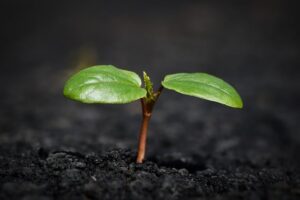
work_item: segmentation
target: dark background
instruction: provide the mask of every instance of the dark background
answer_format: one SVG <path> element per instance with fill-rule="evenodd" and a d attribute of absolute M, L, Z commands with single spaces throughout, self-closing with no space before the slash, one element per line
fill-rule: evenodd
<path fill-rule="evenodd" d="M 45 135 L 53 129 L 58 129 L 52 132 L 59 140 L 53 141 L 53 145 L 60 145 L 60 139 L 66 137 L 75 140 L 74 131 L 81 135 L 85 135 L 81 142 L 89 140 L 89 132 L 96 134 L 100 138 L 111 138 L 114 132 L 103 120 L 109 121 L 113 127 L 122 125 L 122 137 L 113 137 L 115 145 L 130 141 L 135 142 L 138 127 L 139 113 L 138 103 L 112 106 L 104 105 L 94 106 L 78 104 L 65 99 L 61 94 L 64 82 L 70 74 L 81 68 L 96 64 L 111 64 L 141 73 L 143 69 L 148 72 L 158 88 L 159 81 L 168 73 L 202 71 L 217 75 L 235 86 L 244 100 L 245 108 L 241 110 L 231 110 L 215 104 L 188 97 L 183 97 L 167 90 L 161 97 L 151 125 L 150 141 L 161 144 L 161 131 L 172 137 L 186 138 L 188 134 L 196 135 L 199 140 L 208 130 L 207 126 L 212 125 L 211 134 L 223 135 L 222 126 L 229 126 L 228 134 L 238 126 L 234 122 L 245 124 L 247 128 L 241 128 L 239 137 L 248 137 L 255 140 L 254 133 L 258 136 L 256 123 L 262 123 L 265 129 L 270 129 L 272 137 L 290 137 L 295 142 L 299 141 L 299 71 L 299 53 L 296 5 L 285 1 L 242 1 L 228 2 L 206 1 L 177 1 L 119 2 L 89 1 L 84 3 L 80 1 L 62 1 L 58 2 L 48 1 L 1 1 L 1 50 L 1 115 L 1 142 L 12 142 L 16 133 L 23 142 L 26 130 L 35 131 L 33 144 L 43 144 Z M 257 115 L 269 115 L 281 129 L 268 127 L 268 123 L 258 122 Z M 164 119 L 170 117 L 163 109 L 170 109 L 174 115 L 172 122 Z M 202 128 L 189 129 L 193 124 L 188 123 L 203 124 Z M 167 133 L 167 129 L 175 129 L 176 134 L 171 132 Z M 177 143 L 172 148 L 179 150 Z M 180 126 L 183 130 L 177 130 L 175 126 Z M 188 146 L 198 146 L 196 142 Z"/>
<path fill-rule="evenodd" d="M 45 148 L 51 151 L 59 149 L 69 149 L 82 152 L 101 152 L 114 147 L 135 149 L 136 145 L 141 114 L 139 102 L 123 105 L 85 105 L 65 99 L 62 94 L 63 83 L 70 75 L 81 68 L 97 64 L 110 64 L 137 72 L 147 71 L 157 87 L 166 74 L 180 72 L 206 72 L 221 77 L 233 85 L 239 92 L 244 101 L 244 109 L 240 110 L 231 109 L 221 105 L 174 93 L 166 90 L 158 101 L 150 126 L 148 150 L 150 159 L 156 155 L 178 152 L 185 155 L 204 152 L 212 154 L 226 152 L 242 159 L 258 157 L 271 161 L 281 158 L 296 167 L 300 163 L 298 154 L 300 138 L 299 127 L 300 86 L 299 81 L 299 35 L 298 26 L 299 14 L 296 4 L 289 1 L 268 0 L 245 1 L 135 1 L 34 1 L 4 1 L 0 3 L 1 16 L 0 105 L 0 145 L 2 149 L 1 156 L 5 157 L 8 152 L 24 152 L 28 148 Z"/>

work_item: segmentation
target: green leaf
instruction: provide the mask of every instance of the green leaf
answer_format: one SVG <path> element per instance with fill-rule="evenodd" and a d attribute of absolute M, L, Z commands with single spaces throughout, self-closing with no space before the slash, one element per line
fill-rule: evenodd
<path fill-rule="evenodd" d="M 179 93 L 192 96 L 216 102 L 232 107 L 237 108 L 243 108 L 243 103 L 239 95 L 235 89 L 230 85 L 221 79 L 211 75 L 204 73 L 179 73 L 177 74 L 167 75 L 162 82 L 163 86 L 168 89 L 173 90 Z"/>
<path fill-rule="evenodd" d="M 137 74 L 133 72 L 125 70 L 119 69 L 111 65 L 100 65 L 87 68 L 80 71 L 71 77 L 66 83 L 64 89 L 64 95 L 69 98 L 75 100 L 85 103 L 98 103 L 119 104 L 128 103 L 144 97 L 146 96 L 146 90 L 140 87 L 141 85 L 141 80 Z"/>

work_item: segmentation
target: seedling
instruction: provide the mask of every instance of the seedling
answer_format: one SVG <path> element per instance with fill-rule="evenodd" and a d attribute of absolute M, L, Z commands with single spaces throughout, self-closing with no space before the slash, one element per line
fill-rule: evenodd
<path fill-rule="evenodd" d="M 179 93 L 196 97 L 219 103 L 234 108 L 243 108 L 243 103 L 239 95 L 233 87 L 224 81 L 214 76 L 204 73 L 180 73 L 167 75 L 161 83 L 161 85 L 157 91 L 153 91 L 153 85 L 148 75 L 143 71 L 144 87 L 141 87 L 141 79 L 136 73 L 114 67 L 110 65 L 100 65 L 98 66 L 94 66 L 81 70 L 70 78 L 66 83 L 64 89 L 64 95 L 69 98 L 83 103 L 122 104 L 128 103 L 140 99 L 142 108 L 143 118 L 139 136 L 138 152 L 136 162 L 139 163 L 143 162 L 145 156 L 146 144 L 146 140 L 149 121 L 151 117 L 154 106 L 158 99 L 164 88 L 175 91 Z"/>

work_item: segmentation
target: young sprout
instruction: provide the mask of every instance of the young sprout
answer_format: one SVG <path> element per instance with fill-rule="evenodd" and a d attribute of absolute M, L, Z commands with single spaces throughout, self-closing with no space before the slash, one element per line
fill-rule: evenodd
<path fill-rule="evenodd" d="M 234 108 L 243 108 L 243 103 L 239 95 L 233 87 L 224 81 L 214 76 L 204 73 L 180 73 L 167 75 L 161 83 L 161 85 L 157 91 L 153 91 L 153 85 L 148 75 L 143 71 L 144 89 L 142 86 L 141 79 L 136 73 L 129 71 L 117 68 L 111 65 L 100 65 L 98 66 L 94 66 L 81 70 L 70 78 L 66 83 L 64 89 L 64 95 L 69 98 L 84 103 L 120 104 L 132 102 L 140 99 L 142 107 L 143 118 L 139 136 L 138 152 L 136 162 L 141 163 L 143 162 L 145 155 L 148 125 L 152 114 L 153 108 L 164 88 L 175 91 L 179 93 L 196 97 L 219 103 Z"/>

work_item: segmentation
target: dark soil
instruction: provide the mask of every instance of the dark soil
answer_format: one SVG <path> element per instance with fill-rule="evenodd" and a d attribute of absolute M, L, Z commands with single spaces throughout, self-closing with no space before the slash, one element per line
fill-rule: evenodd
<path fill-rule="evenodd" d="M 38 199 L 108 199 L 141 200 L 154 199 L 172 200 L 177 199 L 272 199 L 300 199 L 300 123 L 299 47 L 297 43 L 298 35 L 294 27 L 298 22 L 296 6 L 278 3 L 262 5 L 261 1 L 251 1 L 247 3 L 215 3 L 211 1 L 173 1 L 169 3 L 129 3 L 125 5 L 95 1 L 92 5 L 61 0 L 59 5 L 51 1 L 40 1 L 29 0 L 20 4 L 13 0 L 0 7 L 8 20 L 1 29 L 5 42 L 0 48 L 4 47 L 5 53 L 1 53 L 0 94 L 0 199 Z M 141 112 L 139 102 L 123 105 L 85 105 L 67 100 L 61 95 L 64 82 L 75 68 L 95 64 L 113 64 L 139 73 L 146 70 L 153 79 L 157 88 L 165 73 L 204 71 L 221 77 L 235 86 L 243 98 L 245 105 L 243 110 L 230 109 L 217 104 L 181 95 L 165 90 L 157 103 L 150 123 L 147 158 L 144 164 L 135 164 L 136 149 Z"/>
<path fill-rule="evenodd" d="M 180 154 L 172 154 L 153 158 L 143 164 L 135 164 L 135 153 L 129 150 L 114 149 L 100 155 L 95 153 L 82 154 L 77 152 L 60 150 L 51 152 L 41 148 L 33 149 L 23 144 L 17 144 L 23 153 L 16 153 L 5 157 L 1 157 L 1 199 L 17 199 L 21 197 L 25 199 L 140 199 L 221 199 L 235 199 L 239 198 L 246 199 L 298 199 L 300 194 L 298 170 L 290 166 L 282 160 L 278 159 L 274 160 L 258 155 L 250 159 L 236 158 L 226 153 L 210 155 L 206 154 L 194 156 L 184 156 Z M 2 147 L 1 151 L 11 152 L 11 147 Z"/>

